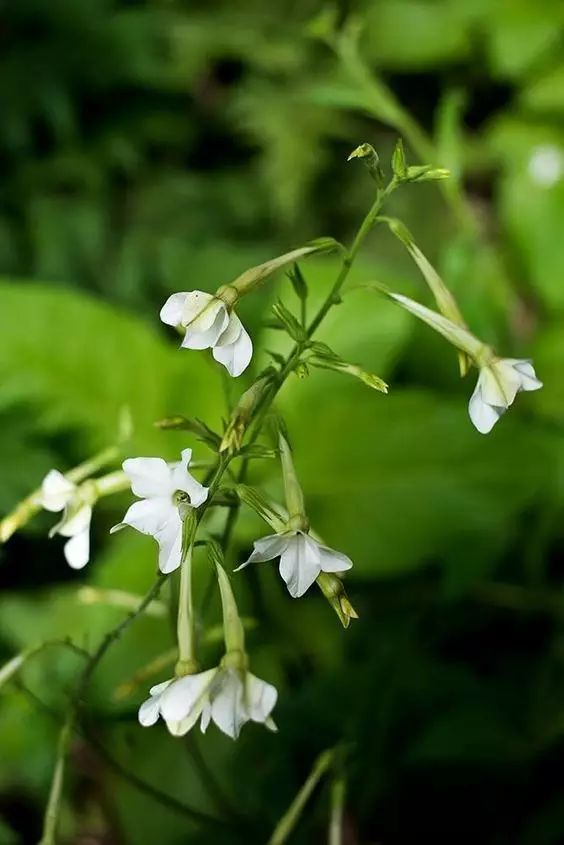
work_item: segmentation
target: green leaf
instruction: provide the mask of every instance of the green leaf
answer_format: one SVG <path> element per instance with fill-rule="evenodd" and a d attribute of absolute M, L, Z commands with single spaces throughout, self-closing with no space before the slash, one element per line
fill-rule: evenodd
<path fill-rule="evenodd" d="M 522 421 L 524 404 L 520 396 L 493 434 L 484 439 L 473 428 L 467 414 L 468 398 L 475 385 L 466 381 L 457 397 L 396 388 L 377 406 L 367 392 L 354 391 L 343 382 L 337 403 L 332 388 L 319 378 L 309 384 L 308 390 L 283 395 L 283 413 L 293 434 L 295 459 L 307 498 L 308 512 L 313 526 L 327 544 L 348 554 L 355 563 L 349 578 L 376 578 L 425 565 L 430 560 L 441 561 L 455 590 L 457 573 L 462 570 L 464 583 L 482 576 L 497 558 L 500 546 L 511 538 L 520 512 L 542 498 L 553 463 L 552 447 L 540 431 Z M 330 461 L 325 451 L 313 448 L 321 420 L 326 442 L 333 444 Z"/>
<path fill-rule="evenodd" d="M 3 306 L 0 316 L 0 377 L 3 386 L 1 402 L 4 407 L 32 398 L 36 410 L 34 419 L 45 430 L 81 428 L 88 439 L 87 449 L 96 449 L 116 440 L 119 418 L 124 406 L 130 409 L 134 427 L 132 449 L 163 448 L 167 438 L 155 429 L 153 422 L 171 410 L 182 411 L 184 407 L 207 418 L 221 407 L 219 380 L 210 378 L 199 354 L 187 353 L 168 345 L 156 332 L 157 314 L 154 328 L 135 317 L 83 295 L 44 285 L 2 282 L 0 288 Z"/>

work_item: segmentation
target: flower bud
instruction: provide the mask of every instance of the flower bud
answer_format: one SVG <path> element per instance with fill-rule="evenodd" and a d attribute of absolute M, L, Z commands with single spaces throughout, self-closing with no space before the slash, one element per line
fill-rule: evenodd
<path fill-rule="evenodd" d="M 327 599 L 337 614 L 344 628 L 348 628 L 351 619 L 359 619 L 358 615 L 350 602 L 344 588 L 343 583 L 335 574 L 323 572 L 315 579 L 323 594 Z"/>
<path fill-rule="evenodd" d="M 379 157 L 376 151 L 372 145 L 368 143 L 363 143 L 353 150 L 346 160 L 350 161 L 355 158 L 360 158 L 370 174 L 379 187 L 383 186 L 385 181 L 385 177 L 379 162 Z"/>
<path fill-rule="evenodd" d="M 258 379 L 241 397 L 231 416 L 219 447 L 219 451 L 234 454 L 241 448 L 246 430 L 254 415 L 257 408 L 270 388 L 271 380 L 271 373 Z"/>

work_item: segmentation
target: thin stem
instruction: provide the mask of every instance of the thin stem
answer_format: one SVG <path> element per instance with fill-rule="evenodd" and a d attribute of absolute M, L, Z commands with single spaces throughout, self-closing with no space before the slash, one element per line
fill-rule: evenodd
<path fill-rule="evenodd" d="M 196 823 L 209 826 L 213 826 L 231 829 L 233 823 L 222 820 L 196 809 L 166 792 L 164 792 L 148 783 L 122 765 L 107 749 L 88 733 L 84 735 L 88 743 L 98 754 L 103 761 L 120 777 L 140 792 L 146 795 L 165 807 L 172 810 Z"/>
<path fill-rule="evenodd" d="M 72 733 L 75 727 L 76 720 L 92 675 L 96 667 L 112 644 L 117 641 L 129 626 L 145 609 L 158 594 L 166 577 L 161 574 L 136 609 L 132 610 L 120 624 L 106 635 L 94 653 L 90 656 L 84 669 L 80 676 L 77 686 L 70 702 L 66 718 L 59 737 L 56 762 L 51 785 L 49 800 L 45 812 L 43 830 L 44 834 L 40 845 L 53 845 L 60 813 L 60 808 L 65 762 Z"/>
<path fill-rule="evenodd" d="M 343 845 L 343 820 L 346 786 L 344 778 L 334 778 L 331 788 L 331 807 L 329 823 L 328 840 L 328 845 Z"/>
<path fill-rule="evenodd" d="M 192 579 L 192 545 L 189 545 L 184 553 L 180 573 L 180 586 L 178 604 L 178 611 L 177 630 L 179 661 L 187 671 L 195 671 L 197 666 L 195 646 L 195 630 L 193 606 Z"/>
<path fill-rule="evenodd" d="M 158 803 L 191 820 L 203 824 L 227 827 L 228 823 L 200 811 L 149 784 L 130 771 L 111 755 L 109 751 L 83 727 L 75 724 L 74 729 L 96 752 L 102 761 L 120 777 L 136 789 L 150 797 Z M 18 681 L 18 688 L 37 709 L 53 720 L 60 722 L 60 716 L 50 705 L 45 702 L 33 691 L 22 683 Z"/>
<path fill-rule="evenodd" d="M 285 813 L 279 821 L 266 845 L 283 845 L 291 834 L 299 820 L 306 805 L 319 782 L 331 765 L 334 755 L 334 751 L 324 751 L 317 759 L 310 774 Z"/>
<path fill-rule="evenodd" d="M 57 824 L 60 813 L 66 756 L 73 728 L 74 715 L 72 709 L 69 710 L 60 732 L 57 749 L 57 757 L 44 817 L 42 837 L 38 845 L 55 845 Z"/>

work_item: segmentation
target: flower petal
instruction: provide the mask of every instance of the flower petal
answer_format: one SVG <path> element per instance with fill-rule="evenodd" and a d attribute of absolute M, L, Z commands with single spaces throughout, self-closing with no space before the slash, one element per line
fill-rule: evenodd
<path fill-rule="evenodd" d="M 288 588 L 293 598 L 300 598 L 314 582 L 321 570 L 321 559 L 317 543 L 308 536 L 298 532 L 281 556 L 279 571 Z"/>
<path fill-rule="evenodd" d="M 491 366 L 482 368 L 480 373 L 482 396 L 487 403 L 493 406 L 507 409 L 513 402 L 520 389 L 521 377 L 517 371 L 509 364 L 504 359 L 495 361 Z"/>
<path fill-rule="evenodd" d="M 64 509 L 72 496 L 76 488 L 74 484 L 66 479 L 64 475 L 57 470 L 52 469 L 45 477 L 42 483 L 39 501 L 42 507 L 51 512 L 58 512 Z"/>
<path fill-rule="evenodd" d="M 270 684 L 247 672 L 246 679 L 246 687 L 247 703 L 250 717 L 253 721 L 261 723 L 266 723 L 276 703 L 278 695 L 276 688 Z"/>
<path fill-rule="evenodd" d="M 531 361 L 522 359 L 505 359 L 506 363 L 510 364 L 517 371 L 521 378 L 520 390 L 525 391 L 533 391 L 542 388 L 543 384 L 538 378 Z"/>
<path fill-rule="evenodd" d="M 240 673 L 233 669 L 227 669 L 222 671 L 217 680 L 217 692 L 212 692 L 211 709 L 211 717 L 220 730 L 235 740 L 239 735 L 241 728 L 250 717 L 244 699 L 244 690 L 243 683 Z"/>
<path fill-rule="evenodd" d="M 212 354 L 216 361 L 224 365 L 232 377 L 237 377 L 241 375 L 248 366 L 252 358 L 253 349 L 252 340 L 243 326 L 241 332 L 238 338 L 234 343 L 224 346 L 214 346 Z"/>
<path fill-rule="evenodd" d="M 243 330 L 243 326 L 241 321 L 235 312 L 231 312 L 227 326 L 218 339 L 215 345 L 218 346 L 225 346 L 230 345 L 236 342 L 240 336 Z"/>
<path fill-rule="evenodd" d="M 159 569 L 164 574 L 168 574 L 178 568 L 181 564 L 182 546 L 182 523 L 177 510 L 174 515 L 163 529 L 158 532 L 155 537 L 159 545 Z"/>
<path fill-rule="evenodd" d="M 158 720 L 160 711 L 159 708 L 159 696 L 152 696 L 144 702 L 140 707 L 138 713 L 138 719 L 141 725 L 147 727 L 154 725 Z"/>
<path fill-rule="evenodd" d="M 476 387 L 470 399 L 468 408 L 470 417 L 473 424 L 480 433 L 486 434 L 490 432 L 495 424 L 505 411 L 504 407 L 495 407 L 484 401 L 481 390 L 480 380 L 478 380 Z"/>
<path fill-rule="evenodd" d="M 222 333 L 228 325 L 229 317 L 225 306 L 220 300 L 216 300 L 215 302 L 206 307 L 203 313 L 190 322 L 186 329 L 186 333 L 181 345 L 185 348 L 199 350 L 213 347 Z"/>
<path fill-rule="evenodd" d="M 146 498 L 170 495 L 174 492 L 171 475 L 171 471 L 166 461 L 158 457 L 125 459 L 122 465 L 124 471 L 131 481 L 131 487 L 133 494 L 141 498 Z"/>
<path fill-rule="evenodd" d="M 82 532 L 73 536 L 65 543 L 64 550 L 65 557 L 70 567 L 77 570 L 82 568 L 88 563 L 90 551 L 89 524 Z"/>
<path fill-rule="evenodd" d="M 173 681 L 168 688 L 162 695 L 160 707 L 163 718 L 168 722 L 179 722 L 187 718 L 193 711 L 197 711 L 196 719 L 200 714 L 205 703 L 211 685 L 218 670 L 214 668 L 197 674 L 184 676 Z"/>
<path fill-rule="evenodd" d="M 295 535 L 293 534 L 273 534 L 260 539 L 254 542 L 254 549 L 249 558 L 234 571 L 239 571 L 252 563 L 259 562 L 269 561 L 278 557 L 284 552 Z"/>
<path fill-rule="evenodd" d="M 70 510 L 72 503 L 70 507 L 65 513 L 63 519 L 57 528 L 57 533 L 65 537 L 73 537 L 89 530 L 92 516 L 92 509 L 91 505 L 85 504 L 80 504 L 76 510 Z"/>
<path fill-rule="evenodd" d="M 189 473 L 188 468 L 191 459 L 192 449 L 184 449 L 181 454 L 182 458 L 181 462 L 176 465 L 172 471 L 172 478 L 175 489 L 180 490 L 188 494 L 192 507 L 198 507 L 205 502 L 208 496 L 208 488 L 203 486 Z"/>
<path fill-rule="evenodd" d="M 203 331 L 209 328 L 213 323 L 218 312 L 225 305 L 210 293 L 198 290 L 187 292 L 184 304 L 181 322 L 184 327 L 194 326 L 197 331 Z M 213 302 L 213 307 L 207 307 L 212 305 Z"/>
<path fill-rule="evenodd" d="M 167 497 L 155 497 L 134 502 L 129 508 L 123 518 L 122 523 L 130 526 L 141 533 L 155 537 L 167 528 L 170 522 L 176 518 L 180 522 L 179 514 L 171 499 Z"/>
<path fill-rule="evenodd" d="M 171 295 L 167 300 L 161 309 L 160 314 L 160 318 L 163 323 L 175 327 L 181 325 L 183 313 L 187 297 L 189 296 L 189 292 L 180 292 Z"/>
<path fill-rule="evenodd" d="M 354 565 L 351 559 L 343 553 L 333 550 L 328 547 L 318 544 L 318 548 L 320 556 L 321 568 L 322 572 L 342 572 L 349 569 Z"/>

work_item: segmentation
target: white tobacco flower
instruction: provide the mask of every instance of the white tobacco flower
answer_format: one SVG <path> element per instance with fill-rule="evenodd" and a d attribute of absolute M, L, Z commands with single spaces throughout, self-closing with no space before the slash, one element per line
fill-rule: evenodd
<path fill-rule="evenodd" d="M 224 301 L 207 292 L 195 291 L 172 294 L 161 309 L 160 318 L 165 324 L 186 329 L 182 347 L 190 349 L 212 349 L 213 358 L 226 367 L 231 376 L 237 377 L 245 370 L 251 361 L 253 348 L 251 339 L 235 312 L 229 311 Z"/>
<path fill-rule="evenodd" d="M 409 298 L 399 294 L 387 292 L 388 296 L 407 310 L 429 325 L 442 335 L 451 343 L 470 357 L 479 371 L 478 381 L 469 403 L 469 414 L 472 422 L 479 432 L 485 434 L 489 433 L 497 421 L 513 403 L 517 394 L 522 391 L 532 391 L 540 389 L 543 385 L 537 377 L 531 361 L 524 359 L 498 358 L 488 347 L 466 329 Z"/>
<path fill-rule="evenodd" d="M 476 387 L 469 402 L 469 415 L 474 425 L 479 432 L 485 434 L 489 433 L 498 420 L 514 401 L 517 394 L 522 391 L 533 391 L 542 388 L 542 383 L 537 377 L 532 363 L 527 360 L 494 358 L 488 364 L 481 367 Z"/>
<path fill-rule="evenodd" d="M 58 534 L 68 539 L 64 547 L 64 554 L 68 564 L 75 569 L 81 569 L 89 562 L 90 542 L 89 536 L 93 502 L 95 497 L 89 494 L 90 488 L 85 484 L 80 487 L 71 482 L 57 470 L 51 470 L 44 479 L 41 488 L 39 502 L 44 509 L 53 512 L 65 511 L 62 520 L 51 530 L 50 535 Z"/>
<path fill-rule="evenodd" d="M 151 688 L 149 699 L 142 704 L 139 713 L 139 721 L 144 727 L 155 724 L 160 714 L 173 736 L 184 736 L 200 720 L 201 731 L 205 732 L 211 720 L 227 735 L 234 739 L 238 738 L 242 726 L 249 721 L 262 723 L 272 730 L 276 729 L 270 715 L 277 701 L 277 691 L 274 687 L 246 671 L 230 667 L 211 670 L 170 680 Z"/>
<path fill-rule="evenodd" d="M 128 525 L 144 534 L 153 536 L 159 546 L 159 569 L 166 574 L 174 571 L 181 564 L 182 540 L 182 520 L 179 509 L 180 504 L 198 507 L 207 499 L 208 489 L 200 484 L 188 471 L 192 453 L 191 449 L 184 449 L 181 454 L 181 462 L 169 464 L 161 458 L 138 458 L 128 459 L 123 462 L 123 470 L 130 480 L 132 492 L 141 499 L 131 505 L 120 524 L 113 527 L 112 532 Z"/>
<path fill-rule="evenodd" d="M 345 555 L 320 544 L 304 531 L 297 530 L 271 535 L 254 542 L 254 550 L 248 559 L 235 571 L 239 571 L 252 563 L 268 561 L 280 557 L 279 571 L 292 597 L 297 598 L 303 596 L 321 572 L 335 573 L 346 571 L 352 567 L 352 561 Z"/>

